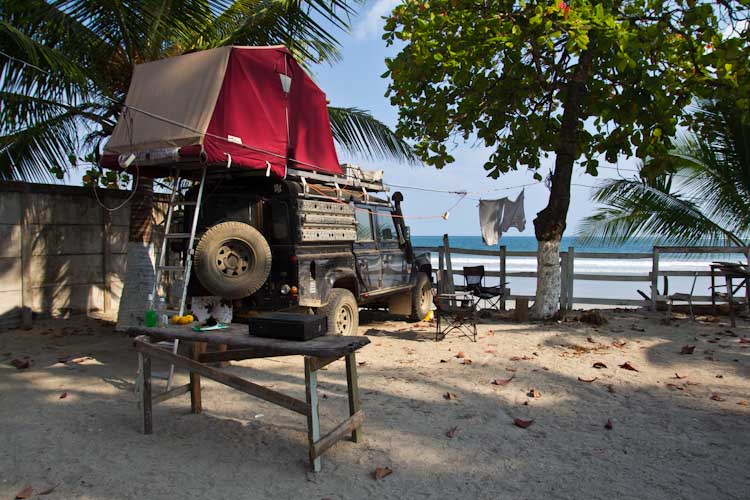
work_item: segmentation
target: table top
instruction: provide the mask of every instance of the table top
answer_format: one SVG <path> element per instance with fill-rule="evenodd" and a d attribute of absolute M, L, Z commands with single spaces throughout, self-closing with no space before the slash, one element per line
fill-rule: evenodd
<path fill-rule="evenodd" d="M 171 340 L 176 339 L 194 342 L 206 342 L 212 344 L 226 344 L 228 348 L 255 349 L 261 350 L 269 355 L 305 355 L 317 357 L 339 357 L 357 350 L 370 343 L 369 338 L 362 336 L 324 336 L 305 341 L 296 341 L 252 336 L 248 334 L 248 325 L 234 323 L 226 329 L 199 332 L 193 331 L 191 325 L 172 325 L 165 327 L 131 327 L 126 332 L 131 335 L 144 335 L 164 340 Z"/>

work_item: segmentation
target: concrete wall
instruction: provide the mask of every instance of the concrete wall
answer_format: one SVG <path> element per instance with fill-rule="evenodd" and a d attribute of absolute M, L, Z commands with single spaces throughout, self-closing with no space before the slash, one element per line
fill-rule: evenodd
<path fill-rule="evenodd" d="M 128 204 L 114 212 L 107 211 L 98 203 L 91 188 L 65 186 L 0 182 L 0 326 L 13 326 L 37 316 L 60 317 L 81 313 L 111 319 L 116 318 L 125 273 L 130 213 Z M 99 197 L 104 205 L 111 207 L 121 204 L 131 193 L 99 190 Z M 161 214 L 165 207 L 162 202 L 155 211 Z M 154 219 L 162 219 L 156 213 Z"/>

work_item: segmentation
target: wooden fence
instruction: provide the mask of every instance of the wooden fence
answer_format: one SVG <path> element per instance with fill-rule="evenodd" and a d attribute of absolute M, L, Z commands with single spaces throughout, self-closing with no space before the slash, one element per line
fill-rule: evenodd
<path fill-rule="evenodd" d="M 659 302 L 664 302 L 669 292 L 669 277 L 710 277 L 712 271 L 661 270 L 659 266 L 661 257 L 665 255 L 728 254 L 743 254 L 750 265 L 750 247 L 714 246 L 654 246 L 652 252 L 633 253 L 629 252 L 578 252 L 571 246 L 565 251 L 560 251 L 561 279 L 560 310 L 571 310 L 574 304 L 634 306 L 647 306 L 655 310 Z M 538 253 L 530 251 L 510 251 L 504 246 L 500 246 L 498 250 L 455 248 L 451 247 L 448 235 L 444 235 L 442 247 L 415 247 L 415 251 L 437 253 L 439 271 L 446 271 L 447 286 L 456 290 L 462 290 L 462 285 L 456 285 L 454 275 L 463 275 L 463 269 L 453 269 L 451 255 L 458 254 L 498 258 L 499 271 L 488 270 L 484 273 L 488 277 L 498 277 L 501 284 L 514 277 L 519 278 L 537 278 L 537 271 L 507 271 L 507 257 L 519 257 L 536 258 Z M 584 281 L 634 282 L 649 283 L 650 293 L 641 293 L 642 299 L 605 298 L 601 297 L 574 297 L 574 284 L 575 280 Z M 651 271 L 643 274 L 586 273 L 575 273 L 575 259 L 651 260 Z M 520 298 L 534 299 L 534 295 L 521 295 L 510 293 L 505 297 L 509 300 Z M 711 296 L 702 296 L 694 295 L 694 302 L 711 302 Z M 659 290 L 660 277 L 662 286 Z M 500 304 L 505 307 L 504 301 Z"/>

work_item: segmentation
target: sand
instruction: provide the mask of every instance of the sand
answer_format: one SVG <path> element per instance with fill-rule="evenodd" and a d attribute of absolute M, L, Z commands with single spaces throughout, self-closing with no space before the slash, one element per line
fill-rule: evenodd
<path fill-rule="evenodd" d="M 82 319 L 39 322 L 32 331 L 0 331 L 0 499 L 10 499 L 28 484 L 38 493 L 54 488 L 44 499 L 366 499 L 485 499 L 692 499 L 747 498 L 750 494 L 750 405 L 750 346 L 738 340 L 750 336 L 750 325 L 742 319 L 736 329 L 712 317 L 693 323 L 683 319 L 664 326 L 662 314 L 607 310 L 608 325 L 597 327 L 576 322 L 540 324 L 482 323 L 477 344 L 458 336 L 435 343 L 431 324 L 412 325 L 374 315 L 364 319 L 359 331 L 373 341 L 358 356 L 363 407 L 367 413 L 363 443 L 340 442 L 323 457 L 323 473 L 308 472 L 304 417 L 205 380 L 203 415 L 190 415 L 187 395 L 155 407 L 154 435 L 140 435 L 132 384 L 137 362 L 130 341 L 105 323 Z M 303 373 L 300 357 L 234 362 L 228 370 L 302 398 Z M 320 376 L 321 418 L 324 431 L 346 413 L 344 363 L 334 363 Z M 8 361 L 28 357 L 34 362 L 28 370 L 16 370 Z M 91 356 L 80 364 L 56 362 L 59 356 Z M 394 472 L 380 481 L 373 479 L 375 467 L 390 467 Z M 516 418 L 534 421 L 526 430 L 512 424 Z M 692 354 L 679 354 L 684 345 L 697 346 Z M 618 367 L 628 361 L 638 372 Z M 607 368 L 592 368 L 597 361 Z"/>

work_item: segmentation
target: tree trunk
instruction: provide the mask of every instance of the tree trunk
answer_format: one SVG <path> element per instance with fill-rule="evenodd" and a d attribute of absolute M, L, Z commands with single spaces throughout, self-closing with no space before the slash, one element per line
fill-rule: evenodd
<path fill-rule="evenodd" d="M 535 233 L 538 243 L 538 254 L 536 298 L 532 312 L 534 317 L 542 319 L 552 317 L 559 309 L 561 285 L 561 274 L 559 254 L 560 242 L 566 226 L 566 220 L 570 202 L 570 187 L 574 163 L 579 155 L 578 146 L 586 95 L 586 84 L 592 70 L 592 49 L 587 49 L 580 54 L 578 64 L 567 85 L 567 91 L 563 107 L 563 113 L 556 152 L 555 166 L 548 205 L 539 213 L 534 221 Z"/>
<path fill-rule="evenodd" d="M 153 180 L 141 177 L 138 181 L 136 192 L 130 203 L 130 230 L 127 251 L 127 260 L 122 294 L 120 299 L 117 326 L 117 330 L 124 330 L 131 326 L 143 326 L 146 311 L 149 305 L 148 296 L 152 291 L 154 282 L 155 266 L 155 249 L 152 241 L 153 221 Z"/>

